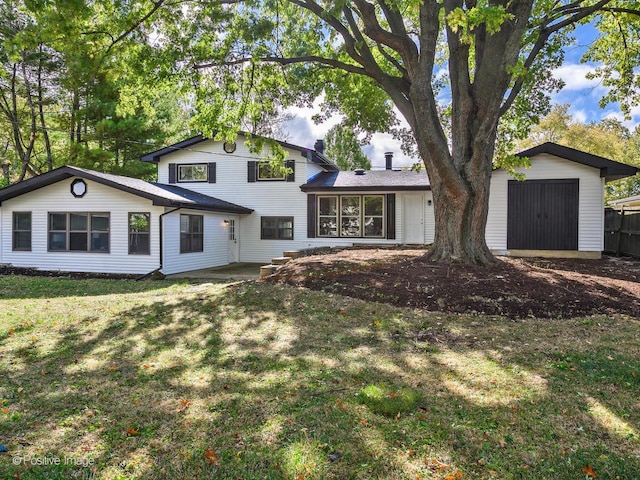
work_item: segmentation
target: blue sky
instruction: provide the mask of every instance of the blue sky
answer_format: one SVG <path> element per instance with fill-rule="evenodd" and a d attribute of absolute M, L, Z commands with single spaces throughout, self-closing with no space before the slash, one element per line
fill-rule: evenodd
<path fill-rule="evenodd" d="M 583 122 L 597 121 L 611 117 L 618 118 L 631 128 L 640 123 L 640 108 L 632 112 L 632 120 L 624 120 L 618 105 L 610 105 L 601 110 L 598 102 L 606 92 L 600 81 L 587 79 L 586 74 L 594 70 L 597 65 L 580 63 L 581 58 L 589 45 L 597 35 L 597 31 L 590 25 L 578 27 L 574 34 L 576 38 L 574 44 L 565 49 L 565 60 L 562 66 L 553 74 L 565 82 L 565 87 L 559 92 L 552 94 L 552 102 L 559 104 L 570 104 L 569 113 L 577 120 Z M 328 130 L 340 120 L 337 118 L 319 125 L 314 124 L 311 118 L 317 109 L 301 109 L 297 108 L 290 111 L 295 117 L 286 125 L 290 136 L 289 141 L 298 145 L 312 147 L 316 139 L 323 138 Z M 384 152 L 394 152 L 394 165 L 399 167 L 412 165 L 416 160 L 402 154 L 399 143 L 389 134 L 376 134 L 369 145 L 363 147 L 363 151 L 371 158 L 373 168 L 384 168 Z"/>

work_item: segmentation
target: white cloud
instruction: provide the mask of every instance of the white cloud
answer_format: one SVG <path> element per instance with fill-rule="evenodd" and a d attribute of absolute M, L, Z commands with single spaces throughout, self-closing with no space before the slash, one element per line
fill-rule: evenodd
<path fill-rule="evenodd" d="M 596 66 L 591 64 L 577 64 L 566 64 L 554 70 L 553 75 L 554 77 L 562 80 L 565 84 L 563 90 L 575 91 L 589 89 L 600 89 L 605 90 L 599 79 L 588 79 L 586 76 L 587 74 L 595 71 Z"/>
<path fill-rule="evenodd" d="M 584 109 L 580 109 L 576 110 L 570 109 L 569 113 L 570 113 L 574 120 L 581 123 L 586 123 L 590 117 Z"/>

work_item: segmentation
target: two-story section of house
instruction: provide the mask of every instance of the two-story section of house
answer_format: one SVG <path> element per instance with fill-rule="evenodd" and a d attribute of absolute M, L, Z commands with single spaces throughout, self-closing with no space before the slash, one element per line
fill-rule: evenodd
<path fill-rule="evenodd" d="M 268 160 L 269 152 L 267 145 L 261 154 L 252 151 L 244 135 L 240 133 L 235 142 L 226 142 L 207 139 L 199 135 L 179 143 L 143 156 L 142 161 L 156 163 L 159 184 L 173 185 L 216 198 L 223 199 L 244 207 L 252 213 L 225 214 L 219 222 L 224 227 L 227 247 L 216 254 L 222 257 L 216 263 L 221 264 L 237 262 L 268 262 L 271 258 L 282 255 L 283 251 L 308 247 L 307 236 L 307 196 L 299 187 L 321 172 L 336 172 L 339 168 L 325 156 L 322 142 L 317 142 L 315 150 L 294 145 L 284 142 L 278 142 L 286 153 L 285 170 L 277 168 Z M 171 247 L 171 240 L 166 238 L 164 273 L 173 273 L 177 269 L 184 270 L 184 263 L 189 258 L 177 249 Z M 166 231 L 179 229 L 178 223 L 186 221 L 179 211 L 165 216 Z M 211 263 L 200 261 L 201 267 Z M 204 252 L 210 256 L 214 252 Z"/>

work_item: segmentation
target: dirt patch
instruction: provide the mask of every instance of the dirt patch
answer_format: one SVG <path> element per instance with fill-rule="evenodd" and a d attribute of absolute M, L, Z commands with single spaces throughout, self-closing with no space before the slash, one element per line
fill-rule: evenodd
<path fill-rule="evenodd" d="M 531 316 L 541 318 L 567 318 L 596 314 L 625 314 L 640 317 L 640 260 L 605 257 L 599 260 L 549 259 L 524 259 L 501 257 L 496 264 L 488 267 L 436 264 L 427 261 L 422 250 L 354 249 L 331 254 L 310 256 L 298 259 L 284 266 L 265 280 L 285 283 L 393 305 L 453 313 L 472 313 L 520 318 Z"/>

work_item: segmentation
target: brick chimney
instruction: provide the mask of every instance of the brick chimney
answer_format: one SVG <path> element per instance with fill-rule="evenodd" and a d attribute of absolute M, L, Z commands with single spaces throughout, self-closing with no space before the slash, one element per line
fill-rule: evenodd
<path fill-rule="evenodd" d="M 393 168 L 393 152 L 386 152 L 385 155 L 385 169 L 388 170 L 392 170 Z"/>
<path fill-rule="evenodd" d="M 322 154 L 324 154 L 326 148 L 325 143 L 323 139 L 317 139 L 314 145 L 314 150 L 319 153 Z"/>

